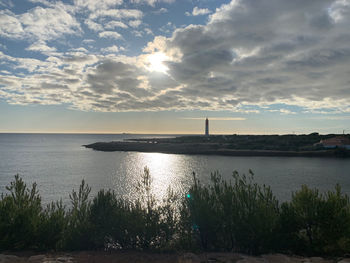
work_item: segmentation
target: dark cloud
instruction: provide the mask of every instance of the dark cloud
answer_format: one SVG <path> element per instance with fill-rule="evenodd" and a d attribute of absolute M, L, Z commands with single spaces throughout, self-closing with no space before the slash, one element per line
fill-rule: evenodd
<path fill-rule="evenodd" d="M 311 102 L 300 106 L 308 107 L 314 101 L 322 101 L 331 98 L 335 98 L 335 94 L 349 95 L 344 91 L 344 83 L 349 82 L 349 76 L 345 69 L 350 66 L 348 31 L 343 25 L 350 25 L 350 19 L 344 15 L 350 10 L 350 5 L 343 5 L 341 9 L 335 10 L 341 1 L 302 1 L 240 0 L 223 6 L 212 15 L 208 24 L 204 26 L 191 26 L 175 31 L 172 38 L 167 39 L 165 51 L 176 49 L 182 54 L 181 61 L 169 63 L 169 74 L 188 88 L 182 90 L 183 96 L 197 97 L 214 102 L 213 98 L 221 97 L 225 101 L 232 101 L 236 104 L 243 103 L 273 103 L 282 100 L 286 102 L 303 104 L 299 100 L 307 100 Z M 209 78 L 210 73 L 215 77 Z"/>

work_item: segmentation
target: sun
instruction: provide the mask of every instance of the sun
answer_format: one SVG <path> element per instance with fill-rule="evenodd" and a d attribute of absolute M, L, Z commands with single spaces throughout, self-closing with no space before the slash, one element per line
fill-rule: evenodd
<path fill-rule="evenodd" d="M 168 73 L 166 72 L 170 69 L 165 65 L 162 63 L 167 60 L 168 60 L 168 58 L 165 54 L 161 52 L 156 52 L 158 53 L 154 53 L 147 56 L 146 61 L 147 59 L 147 64 L 146 68 L 151 72 L 155 72 Z"/>

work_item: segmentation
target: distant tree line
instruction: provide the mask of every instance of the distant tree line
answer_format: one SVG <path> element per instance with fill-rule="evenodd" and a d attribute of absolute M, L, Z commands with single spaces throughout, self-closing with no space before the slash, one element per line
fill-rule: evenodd
<path fill-rule="evenodd" d="M 122 249 L 161 251 L 229 251 L 256 254 L 272 252 L 291 253 L 305 255 L 319 255 L 336 256 L 350 253 L 350 204 L 348 196 L 342 192 L 338 184 L 333 191 L 323 193 L 303 185 L 300 190 L 293 193 L 290 201 L 279 204 L 269 186 L 255 184 L 252 171 L 247 176 L 233 172 L 231 181 L 224 181 L 218 172 L 212 174 L 210 184 L 202 185 L 193 173 L 194 181 L 185 196 L 179 198 L 169 188 L 167 197 L 158 203 L 152 193 L 152 181 L 149 171 L 146 167 L 136 188 L 140 197 L 133 201 L 120 197 L 111 190 L 101 190 L 95 197 L 89 198 L 91 188 L 83 180 L 78 190 L 73 190 L 70 195 L 71 205 L 68 209 L 61 201 L 53 202 L 46 207 L 42 207 L 41 198 L 34 182 L 30 189 L 17 174 L 14 179 L 6 188 L 8 192 L 2 195 L 0 201 L 0 250 L 80 250 L 103 249 L 107 250 Z"/>
<path fill-rule="evenodd" d="M 176 143 L 213 143 L 222 144 L 229 148 L 239 150 L 268 150 L 291 151 L 303 151 L 322 150 L 325 148 L 316 144 L 323 140 L 327 139 L 340 135 L 332 134 L 322 135 L 316 132 L 314 133 L 298 135 L 293 134 L 281 135 L 212 135 L 208 137 L 202 136 L 184 136 L 167 139 L 162 139 L 160 140 Z M 350 139 L 350 135 L 345 135 L 343 136 Z"/>

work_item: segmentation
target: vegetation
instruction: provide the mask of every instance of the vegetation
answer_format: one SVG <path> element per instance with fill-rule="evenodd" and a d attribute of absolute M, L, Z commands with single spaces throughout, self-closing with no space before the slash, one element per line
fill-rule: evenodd
<path fill-rule="evenodd" d="M 44 250 L 119 249 L 156 250 L 166 251 L 177 250 L 233 251 L 254 254 L 273 252 L 293 253 L 307 255 L 323 255 L 334 256 L 348 254 L 350 250 L 350 204 L 348 196 L 342 193 L 339 185 L 332 191 L 322 194 L 317 190 L 302 186 L 300 190 L 293 193 L 290 201 L 280 204 L 268 186 L 255 184 L 252 171 L 247 176 L 233 172 L 231 181 L 224 181 L 218 172 L 212 174 L 210 185 L 202 185 L 193 173 L 193 183 L 184 198 L 178 198 L 169 188 L 167 197 L 161 202 L 157 202 L 152 194 L 152 179 L 146 167 L 136 188 L 139 193 L 139 199 L 133 201 L 122 198 L 110 190 L 102 190 L 93 198 L 89 197 L 91 188 L 83 180 L 78 191 L 73 190 L 70 196 L 71 204 L 69 208 L 63 206 L 62 201 L 54 202 L 43 208 L 35 183 L 30 189 L 17 174 L 7 188 L 8 192 L 2 195 L 0 201 L 0 250 L 21 250 L 25 249 Z"/>
<path fill-rule="evenodd" d="M 275 135 L 239 135 L 235 134 L 231 135 L 220 135 L 200 136 L 181 136 L 173 138 L 141 139 L 132 139 L 131 141 L 143 142 L 145 141 L 155 143 L 169 143 L 173 144 L 196 143 L 208 143 L 218 147 L 222 147 L 235 150 L 256 150 L 279 151 L 312 151 L 325 150 L 319 143 L 322 139 L 323 140 L 338 136 L 344 137 L 350 139 L 350 134 L 328 134 L 324 135 L 314 132 L 315 133 L 295 135 L 297 134 Z M 350 151 L 342 148 L 340 148 L 336 156 L 343 157 L 349 156 Z"/>
<path fill-rule="evenodd" d="M 237 150 L 262 150 L 285 151 L 311 151 L 324 150 L 324 148 L 317 144 L 322 140 L 328 139 L 337 136 L 343 136 L 350 139 L 350 135 L 331 134 L 323 135 L 316 133 L 297 135 L 294 134 L 280 135 L 212 135 L 208 137 L 204 136 L 182 136 L 174 138 L 153 139 L 153 141 L 168 143 L 208 143 L 221 145 L 220 147 Z M 342 148 L 337 156 L 348 156 L 349 152 Z M 145 141 L 145 139 L 134 139 L 134 141 Z M 146 141 L 152 141 L 151 139 Z"/>

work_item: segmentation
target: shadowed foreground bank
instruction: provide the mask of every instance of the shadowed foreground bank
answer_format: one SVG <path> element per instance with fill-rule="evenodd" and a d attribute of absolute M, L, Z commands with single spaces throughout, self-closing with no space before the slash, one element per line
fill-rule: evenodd
<path fill-rule="evenodd" d="M 78 251 L 80 252 L 43 254 L 31 255 L 23 255 L 23 253 L 18 256 L 12 255 L 6 255 L 0 254 L 0 263 L 22 263 L 26 262 L 35 263 L 109 263 L 185 263 L 205 263 L 209 262 L 226 263 L 350 263 L 350 258 L 332 258 L 310 257 L 290 256 L 282 254 L 267 254 L 259 256 L 250 256 L 242 254 L 217 252 L 199 253 L 156 253 L 131 251 L 123 252 L 114 252 L 108 253 L 101 251 Z"/>
<path fill-rule="evenodd" d="M 284 253 L 290 254 L 328 256 L 343 256 L 350 253 L 350 204 L 348 196 L 341 192 L 340 186 L 336 186 L 335 190 L 322 194 L 303 185 L 300 190 L 292 194 L 291 201 L 280 204 L 269 187 L 254 183 L 252 172 L 247 176 L 234 172 L 229 182 L 224 181 L 218 173 L 214 173 L 210 184 L 204 186 L 194 177 L 193 183 L 185 196 L 176 196 L 169 188 L 167 198 L 161 201 L 156 200 L 152 193 L 151 175 L 146 167 L 135 190 L 140 194 L 138 200 L 129 200 L 112 191 L 101 190 L 96 196 L 89 198 L 90 189 L 83 180 L 78 191 L 73 190 L 70 196 L 71 204 L 69 208 L 63 206 L 61 202 L 54 202 L 44 208 L 35 184 L 29 189 L 18 175 L 7 188 L 8 192 L 0 199 L 0 251 L 21 251 L 25 250 L 44 251 L 102 250 L 107 251 L 134 251 L 167 252 L 182 251 L 231 252 L 249 254 Z"/>

